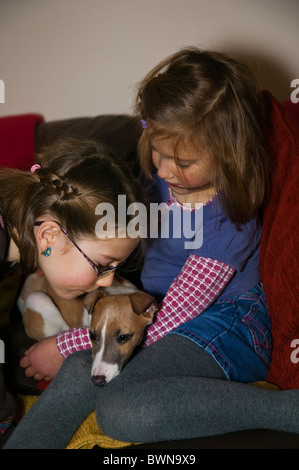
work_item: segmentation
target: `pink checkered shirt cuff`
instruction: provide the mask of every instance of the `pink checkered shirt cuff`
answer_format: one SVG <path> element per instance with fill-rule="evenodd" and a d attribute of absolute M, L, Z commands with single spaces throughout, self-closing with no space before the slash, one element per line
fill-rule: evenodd
<path fill-rule="evenodd" d="M 91 349 L 92 346 L 89 334 L 89 328 L 74 328 L 69 330 L 63 331 L 57 335 L 56 339 L 56 343 L 59 351 L 61 355 L 65 358 L 71 354 L 82 350 Z"/>
<path fill-rule="evenodd" d="M 227 264 L 208 258 L 204 258 L 194 255 L 190 255 L 177 278 L 175 278 L 162 302 L 162 308 L 158 313 L 155 321 L 147 330 L 144 346 L 147 346 L 159 339 L 165 334 L 186 322 L 198 316 L 205 310 L 215 301 L 229 281 L 234 273 L 234 269 Z"/>

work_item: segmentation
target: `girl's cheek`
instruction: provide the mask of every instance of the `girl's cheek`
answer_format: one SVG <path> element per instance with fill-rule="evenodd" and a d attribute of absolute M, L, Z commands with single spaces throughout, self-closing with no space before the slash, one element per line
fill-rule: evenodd
<path fill-rule="evenodd" d="M 82 273 L 74 275 L 70 275 L 61 280 L 63 285 L 70 286 L 78 286 L 82 288 L 83 289 L 95 284 L 97 278 L 95 274 L 96 273 L 86 274 L 80 274 Z"/>
<path fill-rule="evenodd" d="M 188 174 L 186 170 L 178 169 L 178 173 L 181 181 L 184 186 L 187 187 L 192 186 L 192 177 L 188 176 Z"/>

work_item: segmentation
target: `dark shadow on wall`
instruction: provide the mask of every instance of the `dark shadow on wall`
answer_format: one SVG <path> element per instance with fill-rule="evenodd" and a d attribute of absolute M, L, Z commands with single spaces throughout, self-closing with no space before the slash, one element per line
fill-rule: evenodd
<path fill-rule="evenodd" d="M 241 62 L 245 63 L 255 75 L 261 89 L 269 90 L 279 101 L 284 101 L 289 100 L 292 92 L 291 83 L 293 79 L 299 78 L 299 73 L 296 75 L 294 66 L 294 71 L 286 69 L 285 65 L 276 58 L 265 56 L 259 52 L 240 50 L 235 47 L 222 47 L 222 51 L 224 51 L 236 58 Z"/>

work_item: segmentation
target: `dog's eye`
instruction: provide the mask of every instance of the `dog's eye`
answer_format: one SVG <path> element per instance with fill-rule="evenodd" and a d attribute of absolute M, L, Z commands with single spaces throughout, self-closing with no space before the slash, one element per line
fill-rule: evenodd
<path fill-rule="evenodd" d="M 117 341 L 118 342 L 122 344 L 126 343 L 130 339 L 131 335 L 125 334 L 121 334 L 123 335 L 118 336 Z"/>
<path fill-rule="evenodd" d="M 91 340 L 96 340 L 96 336 L 94 332 L 90 330 L 89 335 Z"/>

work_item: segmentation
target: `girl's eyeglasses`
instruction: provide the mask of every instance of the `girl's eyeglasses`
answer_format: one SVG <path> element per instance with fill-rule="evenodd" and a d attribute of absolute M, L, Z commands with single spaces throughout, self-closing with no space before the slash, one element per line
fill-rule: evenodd
<path fill-rule="evenodd" d="M 96 265 L 83 251 L 70 236 L 59 222 L 55 221 L 52 222 L 55 222 L 59 226 L 62 231 L 71 242 L 76 248 L 84 257 L 89 263 L 97 273 L 97 277 L 102 277 L 111 273 L 119 269 L 119 266 L 112 266 L 104 267 L 100 265 Z M 37 226 L 40 226 L 44 221 L 38 221 L 33 225 Z"/>

